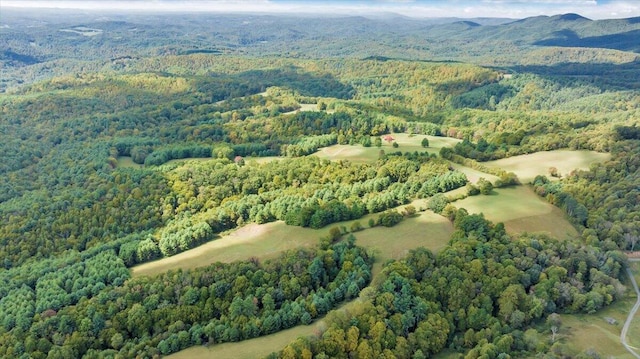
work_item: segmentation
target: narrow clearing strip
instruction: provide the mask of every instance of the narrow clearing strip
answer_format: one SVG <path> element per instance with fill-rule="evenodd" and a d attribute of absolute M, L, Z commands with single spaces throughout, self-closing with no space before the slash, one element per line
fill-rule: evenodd
<path fill-rule="evenodd" d="M 640 355 L 634 351 L 632 347 L 628 345 L 626 339 L 629 327 L 636 313 L 640 307 L 640 291 L 633 275 L 630 268 L 627 267 L 626 270 L 628 275 L 635 290 L 637 296 L 637 300 L 635 305 L 631 310 L 629 314 L 621 332 L 621 341 L 624 347 L 634 356 L 639 359 L 640 359 Z"/>

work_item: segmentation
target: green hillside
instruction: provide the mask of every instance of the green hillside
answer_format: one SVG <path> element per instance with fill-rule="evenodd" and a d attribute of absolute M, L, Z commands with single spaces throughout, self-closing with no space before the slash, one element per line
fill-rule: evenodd
<path fill-rule="evenodd" d="M 594 21 L 572 14 L 516 20 L 476 19 L 412 20 L 390 15 L 377 18 L 252 15 L 81 14 L 52 10 L 37 14 L 3 9 L 0 31 L 0 218 L 0 358 L 160 357 L 197 345 L 213 345 L 260 337 L 322 319 L 326 324 L 314 337 L 297 339 L 269 357 L 428 357 L 446 350 L 470 357 L 580 356 L 568 340 L 547 340 L 559 313 L 592 315 L 624 298 L 625 251 L 639 249 L 640 101 L 636 19 Z M 231 242 L 236 232 L 266 225 L 281 228 L 238 246 Z M 156 260 L 187 258 L 203 244 L 217 242 L 200 253 L 225 249 L 183 265 L 168 261 L 132 268 Z M 348 309 L 323 317 L 348 302 Z"/>

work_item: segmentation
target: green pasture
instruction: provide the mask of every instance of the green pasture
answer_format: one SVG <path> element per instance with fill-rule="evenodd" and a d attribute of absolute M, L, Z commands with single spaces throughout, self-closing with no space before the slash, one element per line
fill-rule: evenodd
<path fill-rule="evenodd" d="M 489 181 L 493 183 L 499 178 L 494 175 L 489 174 L 476 170 L 466 166 L 451 162 L 451 167 L 456 170 L 465 174 L 468 180 L 472 183 L 476 183 L 480 178 L 484 178 Z"/>
<path fill-rule="evenodd" d="M 302 247 L 311 247 L 317 244 L 321 237 L 328 235 L 329 229 L 336 226 L 343 226 L 348 230 L 353 222 L 359 221 L 365 229 L 355 233 L 359 245 L 372 249 L 378 258 L 375 262 L 379 264 L 389 259 L 401 258 L 408 250 L 423 246 L 435 251 L 445 246 L 453 229 L 447 219 L 428 211 L 407 219 L 392 228 L 380 227 L 368 228 L 368 219 L 378 215 L 368 215 L 358 220 L 337 223 L 321 229 L 314 229 L 288 225 L 281 221 L 264 224 L 249 224 L 219 238 L 187 251 L 165 258 L 132 267 L 132 276 L 155 275 L 173 269 L 186 269 L 204 266 L 217 262 L 231 262 L 255 257 L 261 260 L 274 258 L 286 250 Z"/>
<path fill-rule="evenodd" d="M 204 266 L 218 262 L 231 262 L 255 257 L 261 260 L 277 257 L 280 253 L 290 249 L 301 247 L 310 247 L 316 245 L 321 236 L 328 234 L 328 228 L 317 230 L 287 225 L 280 221 L 260 225 L 252 223 L 219 238 L 187 251 L 165 258 L 133 267 L 132 272 L 133 276 L 153 275 L 165 272 L 172 269 L 186 269 Z"/>
<path fill-rule="evenodd" d="M 437 154 L 442 147 L 451 147 L 461 141 L 453 138 L 433 136 L 417 135 L 411 135 L 403 133 L 396 133 L 391 135 L 399 146 L 395 149 L 390 142 L 382 141 L 382 147 L 377 147 L 373 145 L 370 147 L 365 147 L 361 145 L 334 145 L 322 148 L 315 153 L 318 157 L 331 160 L 349 160 L 353 162 L 372 162 L 379 158 L 380 150 L 390 153 L 400 151 L 404 153 L 409 152 L 426 152 Z M 429 147 L 425 148 L 421 146 L 421 140 L 426 137 L 429 141 Z"/>
<path fill-rule="evenodd" d="M 568 221 L 564 212 L 538 196 L 528 186 L 517 186 L 505 188 L 495 189 L 491 195 L 481 195 L 469 197 L 453 203 L 457 208 L 465 208 L 471 213 L 483 213 L 486 218 L 496 223 L 503 222 L 508 232 L 513 233 L 532 232 L 545 232 L 559 239 L 570 237 L 576 237 L 578 234 L 576 230 Z"/>
<path fill-rule="evenodd" d="M 297 338 L 303 336 L 309 336 L 322 331 L 323 321 L 317 321 L 310 325 L 302 325 L 280 331 L 276 333 L 239 342 L 225 343 L 209 346 L 195 346 L 167 356 L 164 358 L 171 359 L 193 359 L 216 358 L 251 359 L 264 357 L 269 354 L 280 350 Z"/>
<path fill-rule="evenodd" d="M 290 114 L 294 114 L 298 112 L 304 112 L 309 111 L 316 112 L 320 111 L 317 104 L 299 104 L 300 108 L 295 110 L 283 113 L 285 115 Z M 324 111 L 330 113 L 333 111 Z"/>
<path fill-rule="evenodd" d="M 378 273 L 384 263 L 389 260 L 403 258 L 412 249 L 423 247 L 427 248 L 434 252 L 438 251 L 446 246 L 453 231 L 453 226 L 447 219 L 430 211 L 418 213 L 413 217 L 404 219 L 402 222 L 392 227 L 377 227 L 359 232 L 355 233 L 357 240 L 357 244 L 366 248 L 373 252 L 375 256 L 374 271 L 374 276 Z M 366 220 L 362 222 L 366 227 Z"/>
<path fill-rule="evenodd" d="M 611 155 L 608 153 L 601 153 L 593 151 L 581 150 L 556 150 L 552 151 L 543 151 L 530 154 L 511 157 L 498 160 L 485 162 L 484 164 L 490 167 L 497 167 L 516 174 L 522 183 L 526 183 L 530 182 L 538 175 L 544 175 L 549 176 L 549 167 L 555 167 L 560 175 L 567 175 L 572 171 L 577 169 L 588 170 L 590 165 L 597 162 L 603 162 L 609 159 Z"/>
<path fill-rule="evenodd" d="M 134 162 L 133 162 L 132 158 L 128 156 L 119 156 L 117 159 L 117 167 L 122 168 L 139 168 L 143 166 Z"/>

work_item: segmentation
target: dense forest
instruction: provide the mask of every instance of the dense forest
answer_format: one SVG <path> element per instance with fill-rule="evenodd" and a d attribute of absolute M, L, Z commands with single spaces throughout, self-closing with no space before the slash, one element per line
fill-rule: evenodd
<path fill-rule="evenodd" d="M 594 313 L 623 297 L 624 253 L 640 248 L 640 105 L 638 48 L 628 34 L 639 29 L 638 19 L 593 21 L 573 16 L 540 17 L 511 22 L 486 19 L 484 24 L 407 22 L 388 31 L 390 19 L 331 18 L 303 23 L 291 17 L 251 16 L 258 25 L 239 32 L 244 16 L 219 16 L 216 21 L 194 14 L 168 27 L 161 15 L 115 17 L 121 20 L 106 21 L 69 15 L 65 20 L 13 11 L 1 19 L 0 118 L 0 260 L 0 358 L 156 357 L 194 346 L 244 340 L 311 323 L 346 302 L 359 298 L 352 311 L 327 317 L 327 329 L 315 337 L 296 340 L 270 357 L 430 357 L 446 348 L 469 358 L 527 357 L 541 352 L 550 357 L 577 356 L 563 342 L 547 339 L 557 325 L 557 313 Z M 249 255 L 245 260 L 132 278 L 130 267 L 188 250 L 250 223 L 263 224 L 278 220 L 290 226 L 332 229 L 312 248 L 291 250 L 265 262 Z M 564 211 L 580 237 L 563 241 L 540 234 L 508 234 L 503 226 L 448 203 L 450 190 L 463 189 L 462 196 L 491 193 L 493 187 L 529 185 L 537 194 Z M 451 221 L 455 230 L 447 245 L 436 254 L 422 247 L 385 264 L 381 274 L 372 281 L 375 255 L 357 243 L 360 221 L 348 228 L 333 224 L 375 215 L 368 227 L 395 225 L 418 210 L 440 213 Z M 484 165 L 485 161 L 556 149 L 590 150 L 611 153 L 611 159 L 582 171 L 542 173 L 530 183 L 521 183 L 515 174 Z M 320 148 L 337 145 L 378 149 L 372 161 L 328 160 L 314 156 Z M 182 35 L 195 25 L 228 24 L 225 30 L 199 38 Z M 497 176 L 493 183 L 483 179 L 472 185 L 454 163 Z M 401 133 L 422 139 L 422 149 L 406 151 L 392 137 Z M 520 60 L 491 55 L 498 45 L 529 56 Z M 434 151 L 427 138 L 457 138 L 457 144 Z M 336 32 L 363 27 L 356 37 L 330 42 Z M 561 38 L 546 29 L 556 26 L 573 31 L 573 37 Z M 428 208 L 406 206 L 414 200 L 427 200 Z M 280 29 L 265 39 L 257 34 L 275 26 Z M 345 42 L 355 44 L 346 54 L 339 51 Z"/>
<path fill-rule="evenodd" d="M 291 358 L 310 356 L 325 358 L 429 357 L 447 347 L 467 353 L 465 358 L 500 358 L 509 353 L 515 356 L 525 356 L 549 350 L 556 356 L 571 355 L 560 342 L 541 340 L 553 329 L 555 312 L 582 312 L 593 313 L 622 295 L 624 289 L 618 280 L 626 258 L 618 251 L 602 251 L 579 243 L 559 242 L 550 238 L 531 236 L 509 237 L 501 224 L 495 225 L 487 221 L 480 215 L 470 215 L 460 208 L 453 216 L 456 230 L 447 248 L 436 255 L 425 249 L 414 250 L 403 260 L 386 265 L 378 284 L 365 293 L 366 300 L 352 310 L 352 317 L 338 316 L 319 339 L 300 338 L 272 357 Z M 548 332 L 540 332 L 529 324 L 545 319 Z"/>

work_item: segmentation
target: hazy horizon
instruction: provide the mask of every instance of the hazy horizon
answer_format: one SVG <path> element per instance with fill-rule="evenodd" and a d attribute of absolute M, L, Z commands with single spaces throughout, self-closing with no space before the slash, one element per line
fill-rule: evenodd
<path fill-rule="evenodd" d="M 640 1 L 616 0 L 537 0 L 530 1 L 518 0 L 386 0 L 360 1 L 310 1 L 268 0 L 169 0 L 151 1 L 143 0 L 123 1 L 119 0 L 97 1 L 63 0 L 46 1 L 42 0 L 9 0 L 0 2 L 0 6 L 5 7 L 34 9 L 41 8 L 113 11 L 207 12 L 232 13 L 244 12 L 286 14 L 369 15 L 383 13 L 392 13 L 417 18 L 457 17 L 462 18 L 492 17 L 501 18 L 523 18 L 532 16 L 576 13 L 591 19 L 626 18 L 640 16 Z"/>

